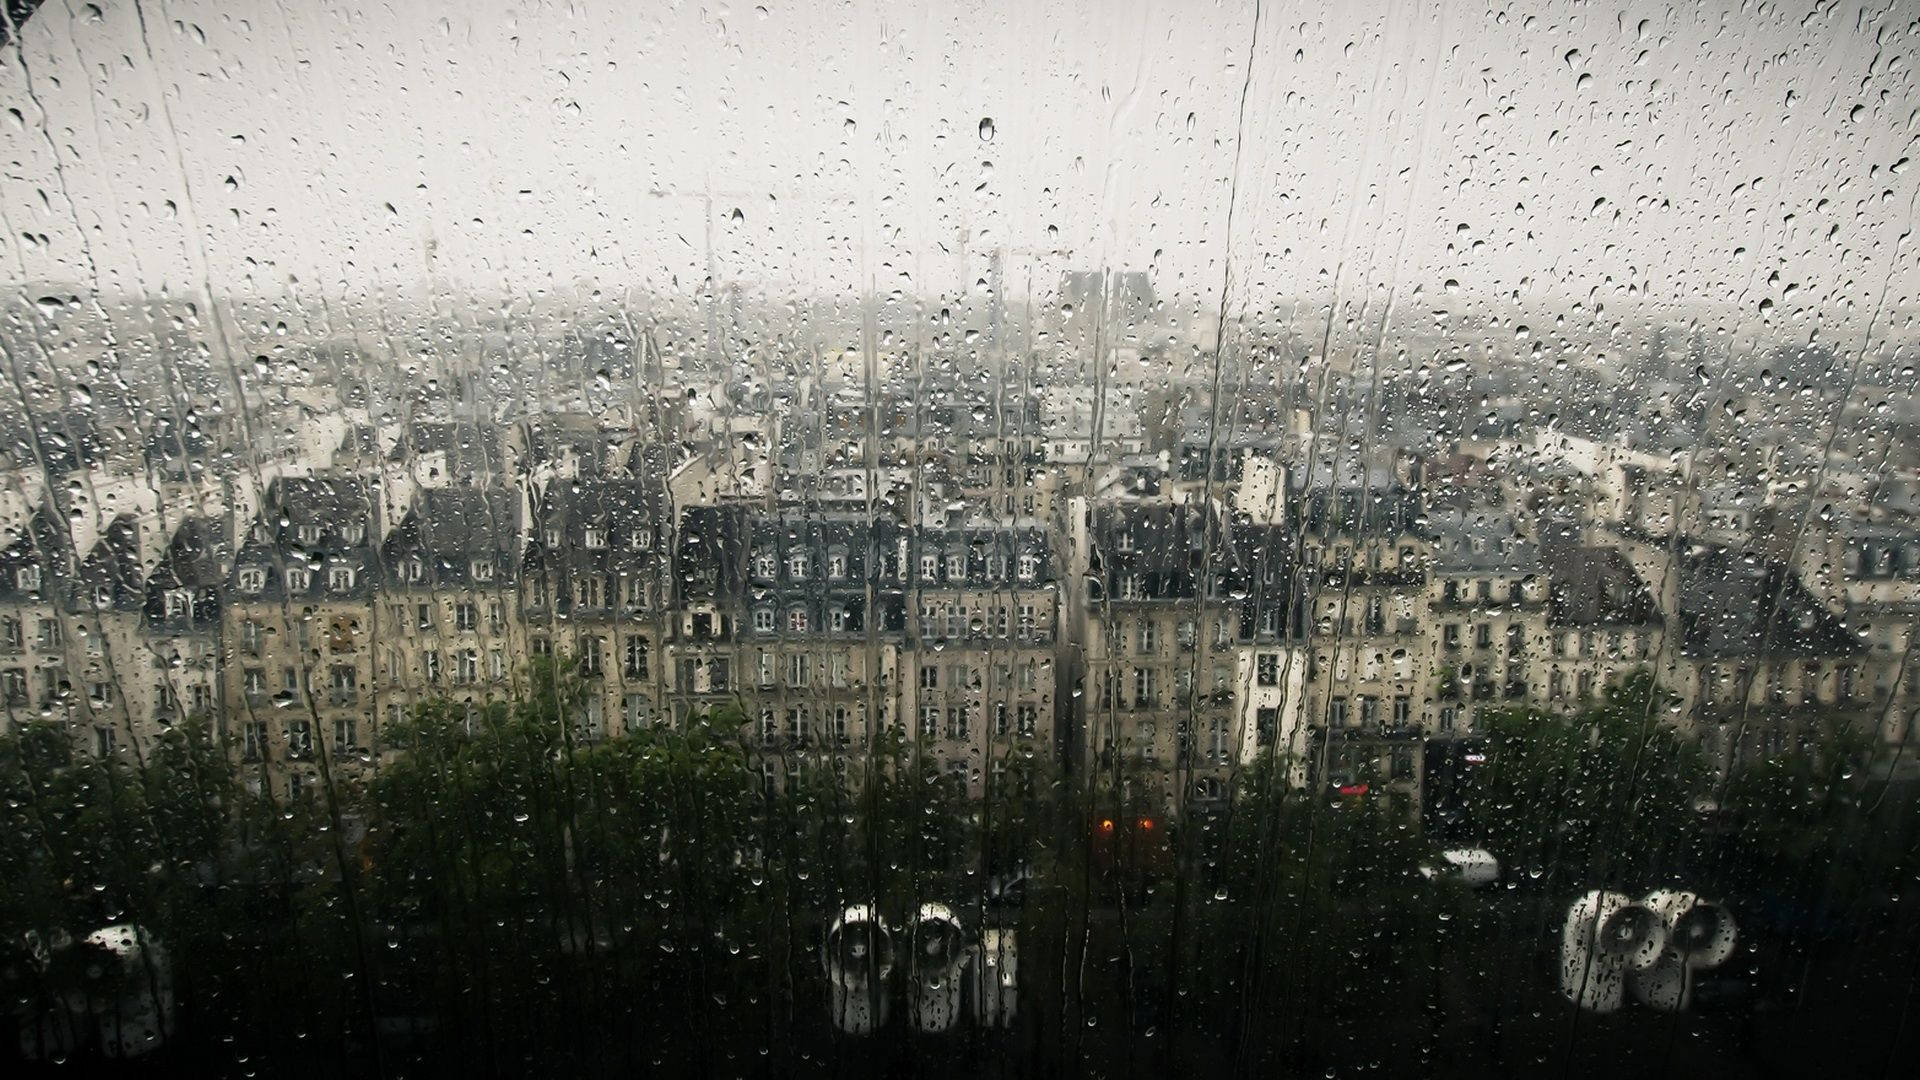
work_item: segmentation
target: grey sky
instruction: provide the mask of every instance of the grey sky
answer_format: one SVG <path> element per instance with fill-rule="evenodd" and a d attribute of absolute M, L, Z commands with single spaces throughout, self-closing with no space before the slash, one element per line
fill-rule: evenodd
<path fill-rule="evenodd" d="M 478 293 L 588 282 L 607 290 L 688 288 L 703 275 L 708 224 L 720 275 L 778 288 L 954 290 L 982 277 L 990 248 L 1039 263 L 1042 284 L 1067 265 L 1152 266 L 1162 293 L 1211 306 L 1221 285 L 1240 93 L 1254 46 L 1230 250 L 1243 303 L 1287 296 L 1395 301 L 1425 317 L 1452 280 L 1464 297 L 1716 304 L 1782 321 L 1811 310 L 1870 309 L 1886 279 L 1915 194 L 1913 11 L 1843 3 L 1813 16 L 1796 4 L 1737 11 L 1714 4 L 1266 4 L 1254 44 L 1251 5 L 1186 3 L 836 4 L 435 3 L 49 2 L 0 69 L 4 148 L 5 272 L 11 279 L 100 281 L 112 292 L 195 285 L 275 295 L 418 289 L 429 276 Z M 1908 248 L 1888 303 L 1906 303 L 1917 280 Z"/>

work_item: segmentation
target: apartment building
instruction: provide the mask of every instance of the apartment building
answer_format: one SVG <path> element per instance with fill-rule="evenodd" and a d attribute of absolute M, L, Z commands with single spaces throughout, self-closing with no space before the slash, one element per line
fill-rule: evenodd
<path fill-rule="evenodd" d="M 1237 611 L 1225 575 L 1209 564 L 1209 555 L 1226 556 L 1229 539 L 1219 513 L 1209 505 L 1141 500 L 1108 502 L 1093 507 L 1086 558 L 1091 584 L 1081 634 L 1086 687 L 1081 754 L 1099 783 L 1134 788 L 1117 794 L 1170 805 L 1187 792 L 1217 799 L 1233 775 L 1241 735 L 1233 692 L 1217 692 L 1210 681 L 1233 670 L 1238 651 L 1232 636 L 1218 633 L 1223 619 L 1230 628 Z"/>
<path fill-rule="evenodd" d="M 505 697 L 520 677 L 528 652 L 526 628 L 520 616 L 519 570 L 523 540 L 519 493 L 496 488 L 447 487 L 423 489 L 416 503 L 382 541 L 378 571 L 380 589 L 375 640 L 377 663 L 370 704 L 385 726 L 398 722 L 415 702 L 431 698 L 476 702 Z M 358 695 L 362 687 L 329 682 L 328 694 Z"/>
<path fill-rule="evenodd" d="M 745 585 L 733 618 L 739 634 L 735 654 L 748 743 L 759 753 L 770 777 L 809 767 L 829 767 L 845 778 L 854 772 L 851 762 L 869 748 L 871 734 L 901 716 L 899 673 L 906 632 L 905 529 L 890 518 L 777 512 L 747 517 Z M 695 695 L 711 692 L 721 658 L 708 658 L 704 670 L 694 658 L 676 658 L 675 691 Z"/>
<path fill-rule="evenodd" d="M 1232 527 L 1230 580 L 1232 591 L 1240 596 L 1237 613 L 1216 615 L 1201 631 L 1209 635 L 1216 650 L 1232 648 L 1232 663 L 1211 657 L 1198 693 L 1234 702 L 1238 764 L 1243 768 L 1265 765 L 1279 769 L 1291 784 L 1303 785 L 1307 774 L 1306 685 L 1311 656 L 1306 630 L 1306 598 L 1303 592 L 1298 533 L 1283 526 L 1235 518 Z M 1196 778 L 1192 797 L 1203 803 L 1217 801 L 1229 793 L 1223 778 L 1204 775 Z"/>
<path fill-rule="evenodd" d="M 1644 668 L 1664 683 L 1672 681 L 1664 669 L 1667 628 L 1650 587 L 1640 579 L 1626 555 L 1618 549 L 1604 546 L 1569 545 L 1551 547 L 1546 618 L 1546 648 L 1535 666 L 1545 674 L 1529 686 L 1531 700 L 1561 711 L 1590 707 L 1603 696 L 1607 687 Z"/>
<path fill-rule="evenodd" d="M 1308 785 L 1346 794 L 1385 795 L 1390 805 L 1411 814 L 1419 796 L 1422 735 L 1430 731 L 1445 735 L 1461 730 L 1462 718 L 1438 698 L 1436 663 L 1426 625 L 1430 568 L 1435 556 L 1433 540 L 1422 526 L 1419 492 L 1376 470 L 1368 470 L 1367 482 L 1308 490 L 1300 500 L 1298 516 L 1303 531 L 1301 587 L 1309 648 L 1306 700 Z"/>
<path fill-rule="evenodd" d="M 522 566 L 520 596 L 530 658 L 568 657 L 591 687 L 576 723 L 576 736 L 588 741 L 653 724 L 664 706 L 664 673 L 659 663 L 659 649 L 667 634 L 669 505 L 662 483 L 649 479 L 586 478 L 552 483 L 534 499 L 533 522 Z"/>
<path fill-rule="evenodd" d="M 955 527 L 915 529 L 894 541 L 903 565 L 896 567 L 911 613 L 901 665 L 912 675 L 902 697 L 921 743 L 932 749 L 940 768 L 978 793 L 988 779 L 986 771 L 1004 767 L 1009 754 L 1052 753 L 1055 745 L 1055 648 L 1059 602 L 1046 530 L 1034 524 L 977 523 Z"/>
<path fill-rule="evenodd" d="M 1683 713 L 1718 764 L 1731 767 L 1756 756 L 1770 756 L 1820 735 L 1815 725 L 1823 720 L 1845 722 L 1862 732 L 1878 731 L 1884 709 L 1863 669 L 1870 652 L 1857 631 L 1828 609 L 1783 563 L 1718 545 L 1690 545 L 1679 557 L 1673 687 L 1684 696 Z"/>
<path fill-rule="evenodd" d="M 224 689 L 229 751 L 257 769 L 255 782 L 272 792 L 299 795 L 320 780 L 324 767 L 337 778 L 350 778 L 369 765 L 380 744 L 368 686 L 373 686 L 382 510 L 370 485 L 361 477 L 329 474 L 309 477 L 282 477 L 270 483 L 260 514 L 241 536 L 227 583 L 223 633 L 230 655 Z"/>
<path fill-rule="evenodd" d="M 227 527 L 215 518 L 197 515 L 184 519 L 172 533 L 145 578 L 141 649 L 137 663 L 148 671 L 152 694 L 149 704 L 153 725 L 160 726 L 185 718 L 213 717 L 216 734 L 222 734 L 222 689 L 224 684 L 223 619 L 228 560 L 231 554 Z"/>
<path fill-rule="evenodd" d="M 72 629 L 68 600 L 75 585 L 67 540 L 51 507 L 39 506 L 24 513 L 13 541 L 0 551 L 0 701 L 10 726 L 41 718 L 73 724 L 72 691 L 69 673 L 74 656 L 70 648 Z M 76 740 L 87 737 L 76 731 Z"/>
<path fill-rule="evenodd" d="M 1435 633 L 1433 729 L 1444 737 L 1465 734 L 1476 728 L 1476 711 L 1489 706 L 1522 706 L 1533 700 L 1540 675 L 1539 660 L 1547 651 L 1546 609 L 1550 591 L 1537 544 L 1523 537 L 1511 517 L 1481 512 L 1437 523 L 1432 577 L 1426 596 Z"/>

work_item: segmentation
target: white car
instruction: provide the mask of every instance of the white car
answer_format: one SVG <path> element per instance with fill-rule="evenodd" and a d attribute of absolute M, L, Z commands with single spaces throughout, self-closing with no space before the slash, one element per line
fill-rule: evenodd
<path fill-rule="evenodd" d="M 1485 849 L 1461 848 L 1444 850 L 1438 853 L 1435 859 L 1421 866 L 1418 871 L 1425 879 L 1455 881 L 1472 888 L 1484 888 L 1494 884 L 1499 880 L 1500 866 L 1497 858 Z"/>

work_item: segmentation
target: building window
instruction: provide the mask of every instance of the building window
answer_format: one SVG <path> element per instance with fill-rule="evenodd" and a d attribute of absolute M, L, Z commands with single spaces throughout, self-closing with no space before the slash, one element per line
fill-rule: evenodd
<path fill-rule="evenodd" d="M 473 581 L 480 583 L 493 582 L 495 574 L 495 566 L 491 561 L 476 560 L 470 564 L 470 574 Z"/>
<path fill-rule="evenodd" d="M 802 633 L 807 632 L 809 628 L 809 615 L 806 609 L 802 607 L 794 607 L 789 609 L 787 623 L 789 632 Z"/>
<path fill-rule="evenodd" d="M 630 732 L 639 730 L 651 724 L 651 703 L 644 694 L 629 693 L 623 696 L 622 709 L 622 717 L 624 729 Z"/>
<path fill-rule="evenodd" d="M 461 650 L 455 654 L 454 681 L 462 685 L 470 685 L 479 682 L 479 660 L 477 651 L 469 648 Z"/>
<path fill-rule="evenodd" d="M 344 592 L 353 588 L 355 579 L 355 573 L 353 569 L 348 567 L 332 567 L 329 572 L 329 588 L 335 592 Z"/>
<path fill-rule="evenodd" d="M 650 643 L 647 637 L 639 635 L 632 635 L 627 637 L 625 644 L 623 674 L 625 678 L 635 680 L 645 680 L 650 678 Z"/>
<path fill-rule="evenodd" d="M 602 549 L 606 547 L 606 533 L 602 527 L 595 525 L 588 525 L 583 528 L 582 543 L 584 548 L 591 549 Z"/>
<path fill-rule="evenodd" d="M 753 614 L 753 627 L 756 632 L 765 633 L 772 633 L 775 628 L 775 615 L 771 608 L 756 608 Z"/>
<path fill-rule="evenodd" d="M 957 706 L 946 709 L 946 737 L 950 740 L 966 740 L 970 738 L 971 706 Z"/>
<path fill-rule="evenodd" d="M 454 609 L 456 629 L 459 631 L 468 632 L 475 630 L 478 624 L 478 611 L 476 605 L 466 602 L 461 602 L 456 604 Z"/>
<path fill-rule="evenodd" d="M 35 592 L 40 589 L 42 579 L 40 566 L 29 565 L 18 568 L 15 573 L 17 589 L 23 592 Z"/>
<path fill-rule="evenodd" d="M 1256 684 L 1262 687 L 1274 687 L 1278 686 L 1279 664 L 1279 656 L 1275 653 L 1259 653 L 1256 658 Z"/>
<path fill-rule="evenodd" d="M 795 653 L 788 656 L 788 669 L 786 682 L 789 687 L 806 687 L 811 683 L 810 656 L 802 653 Z"/>
<path fill-rule="evenodd" d="M 788 569 L 790 580 L 799 581 L 806 580 L 810 572 L 810 556 L 805 552 L 792 552 L 788 558 Z"/>
<path fill-rule="evenodd" d="M 311 720 L 295 719 L 288 722 L 288 757 L 292 760 L 310 760 L 313 754 L 313 732 Z"/>
<path fill-rule="evenodd" d="M 1018 557 L 1017 568 L 1017 577 L 1023 581 L 1033 581 L 1038 577 L 1039 557 L 1033 554 L 1023 554 Z"/>
<path fill-rule="evenodd" d="M 1139 623 L 1137 629 L 1138 651 L 1143 654 L 1152 654 L 1156 648 L 1156 627 L 1151 621 L 1142 619 Z"/>
<path fill-rule="evenodd" d="M 333 738 L 333 751 L 337 756 L 359 750 L 357 723 L 357 717 L 350 713 L 339 715 L 334 719 Z"/>
<path fill-rule="evenodd" d="M 1279 710 L 1275 707 L 1262 707 L 1256 710 L 1255 734 L 1257 747 L 1264 748 L 1272 746 L 1277 733 Z"/>
<path fill-rule="evenodd" d="M 920 689 L 925 690 L 937 689 L 939 684 L 937 665 L 920 665 L 918 685 Z"/>
<path fill-rule="evenodd" d="M 52 618 L 41 618 L 38 622 L 37 643 L 39 648 L 44 650 L 59 648 L 63 643 L 63 633 L 59 620 Z"/>
<path fill-rule="evenodd" d="M 243 725 L 243 756 L 245 761 L 254 762 L 261 760 L 266 753 L 267 733 L 267 726 L 265 722 L 250 722 Z"/>
<path fill-rule="evenodd" d="M 289 592 L 297 594 L 307 592 L 311 585 L 311 574 L 306 568 L 288 568 L 285 573 L 286 586 Z"/>
<path fill-rule="evenodd" d="M 590 608 L 599 608 L 604 606 L 604 593 L 602 579 L 597 575 L 588 575 L 581 578 L 576 584 L 575 602 L 579 606 Z"/>
<path fill-rule="evenodd" d="M 1344 696 L 1334 696 L 1329 703 L 1329 726 L 1335 728 L 1342 728 L 1348 726 L 1348 699 Z"/>
<path fill-rule="evenodd" d="M 353 703 L 357 698 L 356 672 L 354 667 L 347 665 L 335 665 L 330 670 L 332 704 L 340 705 Z"/>
<path fill-rule="evenodd" d="M 1031 738 L 1035 736 L 1037 729 L 1038 707 L 1030 703 L 1016 704 L 1016 734 L 1022 738 Z"/>
<path fill-rule="evenodd" d="M 755 557 L 754 577 L 764 580 L 773 580 L 776 576 L 777 561 L 774 554 L 770 551 L 757 553 Z"/>
<path fill-rule="evenodd" d="M 1156 670 L 1146 667 L 1135 667 L 1134 672 L 1134 703 L 1136 708 L 1153 708 L 1157 703 Z"/>
<path fill-rule="evenodd" d="M 1394 698 L 1393 705 L 1393 725 L 1399 728 L 1404 728 L 1411 725 L 1411 698 L 1406 695 L 1399 695 Z"/>
<path fill-rule="evenodd" d="M 579 639 L 579 659 L 581 673 L 588 677 L 599 677 L 603 672 L 603 639 L 596 635 L 587 635 Z"/>

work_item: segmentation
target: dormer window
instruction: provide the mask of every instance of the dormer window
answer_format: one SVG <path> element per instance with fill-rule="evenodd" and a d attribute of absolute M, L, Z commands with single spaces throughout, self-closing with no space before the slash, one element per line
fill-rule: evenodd
<path fill-rule="evenodd" d="M 410 583 L 418 583 L 424 580 L 425 572 L 425 566 L 423 560 L 416 558 L 410 558 L 403 565 L 403 575 L 405 580 Z"/>
<path fill-rule="evenodd" d="M 769 608 L 758 608 L 753 615 L 753 625 L 756 632 L 765 633 L 771 633 L 775 628 L 775 619 L 773 610 Z"/>
<path fill-rule="evenodd" d="M 964 580 L 966 575 L 966 556 L 964 552 L 950 552 L 946 558 L 947 579 L 954 581 Z"/>
<path fill-rule="evenodd" d="M 41 586 L 42 579 L 40 566 L 25 566 L 17 569 L 16 574 L 16 584 L 19 590 L 28 592 L 37 591 Z"/>
<path fill-rule="evenodd" d="M 834 552 L 829 554 L 828 561 L 828 577 L 833 580 L 844 580 L 847 575 L 847 555 L 843 552 Z"/>
<path fill-rule="evenodd" d="M 789 555 L 788 560 L 789 577 L 796 581 L 806 580 L 810 572 L 810 556 L 804 552 L 796 552 Z"/>
<path fill-rule="evenodd" d="M 628 534 L 628 546 L 630 550 L 639 551 L 649 550 L 652 546 L 652 534 L 650 529 L 637 529 Z"/>
<path fill-rule="evenodd" d="M 805 633 L 808 629 L 810 621 L 808 611 L 802 607 L 793 607 L 788 614 L 788 631 Z"/>
<path fill-rule="evenodd" d="M 244 567 L 239 570 L 237 577 L 240 590 L 247 594 L 257 594 L 263 591 L 266 578 L 266 571 L 259 567 Z"/>
<path fill-rule="evenodd" d="M 109 585 L 100 585 L 95 588 L 93 597 L 95 608 L 106 608 L 112 606 L 113 600 L 113 588 Z"/>
<path fill-rule="evenodd" d="M 545 532 L 545 542 L 547 547 L 551 549 L 558 549 L 561 545 L 561 530 L 554 527 L 549 527 Z"/>
<path fill-rule="evenodd" d="M 321 537 L 321 528 L 316 524 L 305 524 L 298 527 L 297 534 L 298 539 L 301 544 L 310 546 L 318 543 Z"/>
<path fill-rule="evenodd" d="M 365 527 L 357 522 L 343 526 L 342 535 L 344 543 L 348 545 L 359 545 L 365 538 Z"/>
<path fill-rule="evenodd" d="M 590 549 L 601 549 L 606 547 L 606 533 L 603 527 L 590 524 L 583 529 L 583 547 Z"/>
<path fill-rule="evenodd" d="M 191 594 L 189 590 L 183 589 L 169 589 L 164 594 L 164 608 L 167 618 L 171 619 L 184 617 L 189 613 L 191 606 Z"/>
<path fill-rule="evenodd" d="M 353 568 L 347 567 L 332 567 L 329 572 L 329 587 L 332 591 L 339 592 L 348 591 L 354 587 L 355 579 L 355 572 Z"/>
<path fill-rule="evenodd" d="M 494 578 L 495 565 L 490 561 L 482 560 L 477 560 L 471 563 L 470 571 L 472 580 L 476 582 L 491 582 Z"/>
<path fill-rule="evenodd" d="M 1033 581 L 1038 577 L 1039 556 L 1032 554 L 1024 554 L 1019 556 L 1017 574 L 1019 579 L 1023 581 Z"/>
<path fill-rule="evenodd" d="M 777 562 L 775 555 L 771 552 L 761 552 L 756 555 L 754 573 L 755 577 L 766 580 L 771 580 L 776 576 Z"/>
<path fill-rule="evenodd" d="M 311 585 L 311 576 L 310 571 L 304 568 L 289 568 L 285 573 L 286 586 L 289 592 L 300 593 L 307 591 Z"/>

